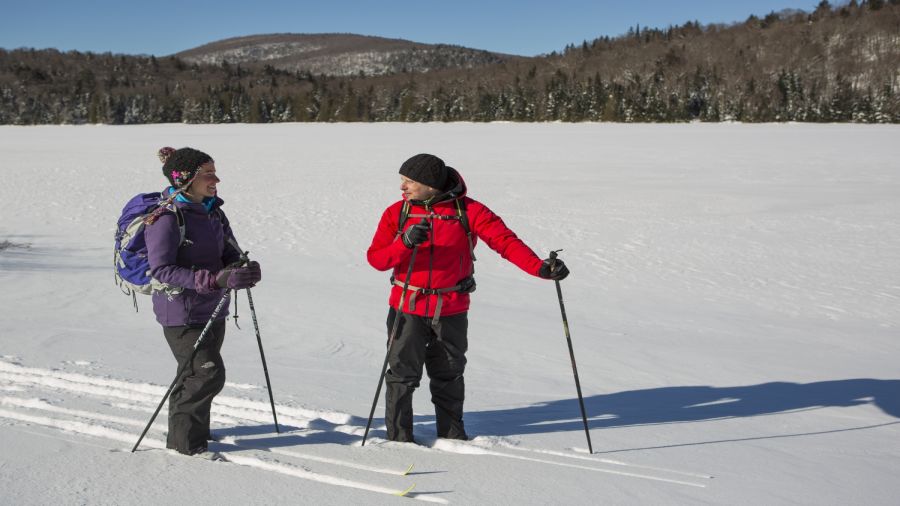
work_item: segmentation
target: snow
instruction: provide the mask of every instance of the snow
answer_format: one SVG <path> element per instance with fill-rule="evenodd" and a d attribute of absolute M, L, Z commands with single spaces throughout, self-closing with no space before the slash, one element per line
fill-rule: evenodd
<path fill-rule="evenodd" d="M 217 65 L 227 61 L 233 64 L 249 61 L 264 61 L 278 59 L 303 53 L 318 51 L 326 46 L 302 42 L 274 42 L 272 43 L 259 43 L 206 53 L 199 56 L 190 56 L 184 59 L 192 62 Z"/>
<path fill-rule="evenodd" d="M 331 124 L 0 127 L 2 218 L 0 222 L 0 496 L 4 504 L 277 504 L 394 504 L 414 500 L 453 504 L 895 504 L 900 490 L 900 378 L 897 370 L 900 287 L 900 174 L 897 125 L 705 125 L 455 124 Z M 573 273 L 562 285 L 595 454 L 588 454 L 554 284 L 524 274 L 481 244 L 476 250 L 478 287 L 470 314 L 466 419 L 473 442 L 437 441 L 427 387 L 415 397 L 417 446 L 384 441 L 382 397 L 366 447 L 360 443 L 384 354 L 388 275 L 369 268 L 364 253 L 382 210 L 399 197 L 397 168 L 409 155 L 433 151 L 462 172 L 473 196 L 490 206 L 541 256 L 557 248 Z M 113 284 L 111 247 L 114 223 L 123 204 L 135 193 L 161 189 L 163 180 L 154 152 L 163 145 L 198 147 L 215 157 L 227 211 L 241 243 L 263 267 L 263 280 L 253 293 L 282 433 L 276 434 L 246 296 L 238 298 L 239 330 L 229 322 L 223 353 L 230 381 L 213 406 L 214 447 L 225 460 L 183 457 L 164 449 L 165 408 L 136 453 L 129 452 L 176 370 L 145 296 L 138 314 Z M 416 485 L 406 499 L 390 495 Z"/>

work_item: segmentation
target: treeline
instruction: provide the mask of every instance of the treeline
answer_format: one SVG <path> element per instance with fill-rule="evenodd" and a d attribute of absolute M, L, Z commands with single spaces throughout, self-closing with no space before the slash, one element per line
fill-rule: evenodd
<path fill-rule="evenodd" d="M 898 123 L 900 114 L 900 0 L 852 1 L 836 8 L 824 0 L 812 14 L 796 11 L 749 17 L 745 22 L 727 26 L 691 22 L 663 29 L 635 27 L 623 36 L 597 38 L 546 56 L 520 59 L 473 69 L 399 73 L 377 77 L 337 77 L 285 71 L 268 66 L 195 65 L 173 57 L 162 58 L 40 50 L 0 50 L 0 124 L 130 124 L 176 122 L 197 123 L 312 121 L 595 121 L 675 122 L 692 120 L 761 122 L 779 121 Z"/>

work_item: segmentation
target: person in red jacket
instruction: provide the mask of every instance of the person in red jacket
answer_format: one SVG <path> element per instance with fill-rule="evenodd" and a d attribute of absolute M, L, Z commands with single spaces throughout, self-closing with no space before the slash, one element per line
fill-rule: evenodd
<path fill-rule="evenodd" d="M 437 437 L 468 440 L 463 421 L 464 379 L 467 345 L 467 315 L 471 292 L 475 291 L 474 270 L 474 248 L 479 240 L 527 273 L 544 279 L 562 280 L 570 273 L 562 260 L 541 259 L 495 214 L 483 204 L 466 196 L 467 188 L 460 174 L 433 154 L 417 154 L 403 163 L 400 170 L 403 199 L 388 207 L 382 215 L 367 254 L 369 264 L 380 271 L 393 270 L 387 325 L 389 335 L 397 317 L 401 319 L 388 355 L 389 370 L 385 373 L 387 438 L 392 441 L 413 442 L 412 396 L 422 377 L 423 365 L 427 370 L 436 417 Z M 406 279 L 413 253 L 417 247 L 410 278 Z M 408 280 L 407 293 L 401 293 Z"/>

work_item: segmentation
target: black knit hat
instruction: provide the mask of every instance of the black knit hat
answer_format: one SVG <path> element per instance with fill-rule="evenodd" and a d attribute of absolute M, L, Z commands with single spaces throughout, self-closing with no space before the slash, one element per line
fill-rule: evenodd
<path fill-rule="evenodd" d="M 410 158 L 402 164 L 399 173 L 416 182 L 421 183 L 436 189 L 444 189 L 448 178 L 449 171 L 443 160 L 431 154 L 419 154 Z"/>
<path fill-rule="evenodd" d="M 201 166 L 214 160 L 209 155 L 198 150 L 186 147 L 176 150 L 170 147 L 163 147 L 158 152 L 158 157 L 163 164 L 162 169 L 163 174 L 168 180 L 173 187 L 179 188 L 192 180 Z"/>

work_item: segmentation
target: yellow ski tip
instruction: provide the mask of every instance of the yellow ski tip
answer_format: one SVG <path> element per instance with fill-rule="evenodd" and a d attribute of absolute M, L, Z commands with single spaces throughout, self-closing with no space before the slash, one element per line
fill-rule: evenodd
<path fill-rule="evenodd" d="M 404 490 L 397 492 L 395 495 L 402 497 L 404 497 L 405 496 L 415 488 L 415 484 L 411 485 L 411 486 Z"/>
<path fill-rule="evenodd" d="M 410 464 L 410 466 L 404 471 L 402 475 L 405 476 L 409 474 L 412 470 L 414 466 L 414 464 Z"/>

